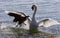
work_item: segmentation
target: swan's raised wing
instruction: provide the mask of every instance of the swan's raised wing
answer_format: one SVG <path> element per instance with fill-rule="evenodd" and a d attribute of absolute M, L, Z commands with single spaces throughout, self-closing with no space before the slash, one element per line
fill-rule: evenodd
<path fill-rule="evenodd" d="M 42 26 L 47 27 L 58 24 L 60 24 L 58 21 L 51 19 L 45 19 L 43 20 L 39 22 L 38 21 L 38 26 Z"/>

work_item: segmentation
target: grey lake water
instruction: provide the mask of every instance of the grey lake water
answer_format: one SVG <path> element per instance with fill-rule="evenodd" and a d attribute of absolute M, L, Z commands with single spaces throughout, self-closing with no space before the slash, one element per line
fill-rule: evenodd
<path fill-rule="evenodd" d="M 7 10 L 16 10 L 24 12 L 25 14 L 30 16 L 31 19 L 33 12 L 31 9 L 31 7 L 34 3 L 37 7 L 37 12 L 35 17 L 36 17 L 37 22 L 45 18 L 50 18 L 58 21 L 59 23 L 60 21 L 60 0 L 0 0 L 0 22 L 6 22 L 4 21 L 8 22 L 7 21 L 13 22 L 11 21 L 15 18 L 8 16 L 7 13 L 6 15 L 4 11 Z M 46 30 L 46 28 L 41 29 L 43 28 L 40 29 L 47 31 L 52 31 L 53 34 L 54 32 L 58 34 L 59 34 L 57 38 L 60 38 L 59 35 L 60 37 L 60 26 L 59 25 L 57 26 L 58 25 L 50 27 L 48 28 L 52 28 L 52 30 L 50 29 L 51 30 Z"/>

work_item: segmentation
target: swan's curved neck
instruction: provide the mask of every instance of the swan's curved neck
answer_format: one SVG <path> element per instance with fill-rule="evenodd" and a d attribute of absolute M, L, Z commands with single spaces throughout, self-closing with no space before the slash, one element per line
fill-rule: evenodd
<path fill-rule="evenodd" d="M 34 12 L 32 18 L 32 20 L 30 24 L 30 29 L 36 29 L 37 27 L 37 23 L 35 18 L 36 10 L 37 12 L 37 8 L 34 4 L 32 7 L 32 9 Z"/>
<path fill-rule="evenodd" d="M 35 16 L 37 9 L 37 7 L 34 7 L 34 12 L 32 17 L 32 21 L 35 25 L 36 21 Z"/>
<path fill-rule="evenodd" d="M 35 9 L 32 17 L 32 20 L 35 19 L 36 10 Z"/>

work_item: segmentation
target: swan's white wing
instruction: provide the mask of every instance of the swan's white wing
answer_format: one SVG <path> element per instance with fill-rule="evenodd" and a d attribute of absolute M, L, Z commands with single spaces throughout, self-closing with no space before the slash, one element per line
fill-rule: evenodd
<path fill-rule="evenodd" d="M 47 27 L 58 24 L 60 24 L 58 21 L 51 19 L 47 20 L 45 19 L 43 20 L 39 22 L 38 21 L 38 26 L 42 26 Z M 45 20 L 47 21 L 44 21 Z"/>

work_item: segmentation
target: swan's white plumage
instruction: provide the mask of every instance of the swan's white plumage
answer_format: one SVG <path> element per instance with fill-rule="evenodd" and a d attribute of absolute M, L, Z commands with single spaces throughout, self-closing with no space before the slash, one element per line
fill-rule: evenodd
<path fill-rule="evenodd" d="M 60 24 L 58 21 L 51 19 L 47 20 L 45 19 L 43 19 L 47 21 L 44 22 L 43 20 L 38 23 L 38 26 L 42 26 L 47 27 L 58 24 Z"/>
<path fill-rule="evenodd" d="M 32 8 L 33 11 L 34 9 L 34 15 L 33 13 L 31 25 L 33 25 L 33 21 L 35 24 L 34 25 L 42 26 L 47 27 L 58 24 L 60 24 L 58 21 L 48 18 L 41 21 L 37 23 L 35 19 L 35 15 L 37 10 L 37 6 L 35 5 L 33 5 Z"/>

